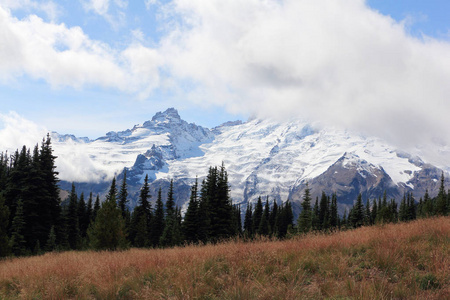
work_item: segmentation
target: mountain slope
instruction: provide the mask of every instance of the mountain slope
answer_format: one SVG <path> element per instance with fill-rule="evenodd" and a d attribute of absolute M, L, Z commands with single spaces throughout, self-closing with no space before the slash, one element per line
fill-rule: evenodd
<path fill-rule="evenodd" d="M 59 157 L 57 163 L 72 159 L 86 166 L 84 184 L 78 185 L 83 189 L 96 189 L 92 182 L 100 183 L 111 179 L 112 174 L 119 174 L 127 167 L 129 185 L 134 202 L 145 175 L 149 175 L 153 196 L 160 186 L 166 187 L 169 179 L 174 179 L 178 197 L 178 205 L 186 204 L 190 186 L 197 176 L 201 179 L 206 173 L 209 166 L 219 165 L 223 162 L 228 170 L 232 196 L 234 203 L 245 203 L 267 195 L 280 202 L 289 199 L 295 202 L 300 201 L 307 181 L 312 189 L 313 196 L 319 195 L 323 189 L 327 193 L 337 192 L 341 210 L 352 203 L 358 193 L 362 193 L 364 197 L 378 198 L 385 190 L 389 197 L 399 198 L 407 191 L 413 191 L 418 198 L 428 189 L 433 193 L 437 188 L 437 182 L 442 171 L 425 163 L 421 159 L 400 151 L 377 138 L 366 137 L 343 130 L 315 127 L 298 119 L 281 123 L 268 120 L 251 120 L 247 122 L 230 122 L 211 130 L 183 121 L 174 108 L 155 114 L 152 120 L 123 132 L 112 132 L 94 141 L 54 135 L 56 153 Z M 96 192 L 104 190 L 104 184 Z"/>

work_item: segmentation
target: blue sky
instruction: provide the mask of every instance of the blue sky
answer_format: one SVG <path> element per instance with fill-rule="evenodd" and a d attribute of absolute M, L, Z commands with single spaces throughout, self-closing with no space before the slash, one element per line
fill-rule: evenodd
<path fill-rule="evenodd" d="M 0 92 L 3 132 L 12 118 L 28 120 L 38 128 L 96 138 L 111 130 L 124 130 L 149 119 L 157 112 L 173 106 L 177 108 L 184 119 L 210 128 L 228 120 L 245 119 L 252 115 L 287 117 L 299 116 L 325 120 L 345 127 L 363 129 L 368 133 L 410 145 L 420 133 L 425 134 L 447 124 L 438 113 L 450 112 L 448 104 L 444 103 L 450 94 L 448 87 L 450 26 L 450 1 L 384 0 L 352 1 L 320 0 L 314 1 L 276 0 L 220 1 L 182 0 L 166 1 L 154 0 L 138 1 L 116 0 L 0 0 L 0 21 L 5 29 L 0 35 Z M 386 118 L 386 128 L 372 125 L 381 118 Z M 450 140 L 450 132 L 436 138 L 445 143 Z M 434 98 L 436 111 L 424 103 Z M 414 126 L 418 122 L 425 122 L 420 131 Z M 418 83 L 425 85 L 417 90 Z"/>

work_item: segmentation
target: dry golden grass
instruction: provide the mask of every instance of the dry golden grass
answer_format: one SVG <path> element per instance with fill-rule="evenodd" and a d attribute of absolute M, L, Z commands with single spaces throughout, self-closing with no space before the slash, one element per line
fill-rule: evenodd
<path fill-rule="evenodd" d="M 11 259 L 0 261 L 0 299 L 450 299 L 450 217 L 414 221 L 409 223 L 361 228 L 353 231 L 339 232 L 329 235 L 310 235 L 284 241 L 260 241 L 249 243 L 233 241 L 217 245 L 189 246 L 184 248 L 145 250 L 133 249 L 121 252 L 75 252 L 51 253 L 36 257 Z"/>

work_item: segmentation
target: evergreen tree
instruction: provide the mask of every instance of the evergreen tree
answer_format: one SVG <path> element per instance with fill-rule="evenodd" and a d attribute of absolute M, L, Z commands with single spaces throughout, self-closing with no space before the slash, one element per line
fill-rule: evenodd
<path fill-rule="evenodd" d="M 319 201 L 317 196 L 313 207 L 312 214 L 311 222 L 312 226 L 312 230 L 320 230 L 320 224 L 319 213 L 320 215 L 319 206 Z"/>
<path fill-rule="evenodd" d="M 404 195 L 400 204 L 399 211 L 399 221 L 404 222 L 408 220 L 408 210 L 406 198 L 406 195 Z"/>
<path fill-rule="evenodd" d="M 174 197 L 173 186 L 173 180 L 171 180 L 168 191 L 166 204 L 166 208 L 165 227 L 160 239 L 160 245 L 168 247 L 175 246 L 173 232 L 174 234 L 176 223 L 176 213 Z"/>
<path fill-rule="evenodd" d="M 102 204 L 100 209 L 99 209 L 95 220 L 88 230 L 88 234 L 91 247 L 96 250 L 111 250 L 124 249 L 128 247 L 128 245 L 126 237 L 125 222 L 122 216 L 121 211 L 117 206 L 116 201 L 116 193 L 117 195 L 114 178 L 110 190 L 106 199 Z"/>
<path fill-rule="evenodd" d="M 324 191 L 323 190 L 320 202 L 320 206 L 318 210 L 319 214 L 318 216 L 319 218 L 319 224 L 318 229 L 320 230 L 324 230 L 329 228 L 330 208 L 330 200 L 328 196 L 326 195 Z"/>
<path fill-rule="evenodd" d="M 87 226 L 88 228 L 93 219 L 93 196 L 92 192 L 90 192 L 87 204 L 86 205 L 86 217 L 88 221 L 88 226 Z"/>
<path fill-rule="evenodd" d="M 23 201 L 19 198 L 16 209 L 15 215 L 12 222 L 11 231 L 10 247 L 14 255 L 18 256 L 25 255 L 27 252 L 26 246 L 26 242 L 24 237 L 25 225 L 23 213 Z"/>
<path fill-rule="evenodd" d="M 408 220 L 415 220 L 417 217 L 416 202 L 412 193 L 413 192 L 409 193 L 408 192 L 407 202 Z"/>
<path fill-rule="evenodd" d="M 351 223 L 352 223 L 352 226 L 356 228 L 362 226 L 364 222 L 364 208 L 362 202 L 362 197 L 361 193 L 360 193 L 357 198 L 357 200 L 351 211 L 352 212 L 353 212 L 349 218 Z"/>
<path fill-rule="evenodd" d="M 55 230 L 54 226 L 52 226 L 47 240 L 46 245 L 45 247 L 46 251 L 52 251 L 56 250 L 57 246 L 57 243 Z"/>
<path fill-rule="evenodd" d="M 252 211 L 252 204 L 248 202 L 247 205 L 244 221 L 244 236 L 245 238 L 249 238 L 253 237 L 253 230 Z"/>
<path fill-rule="evenodd" d="M 264 208 L 263 213 L 261 217 L 261 220 L 259 224 L 258 230 L 258 234 L 265 236 L 268 236 L 269 234 L 269 219 L 270 211 L 268 199 L 267 198 Z"/>
<path fill-rule="evenodd" d="M 270 213 L 269 220 L 270 230 L 270 234 L 272 235 L 276 235 L 277 233 L 276 223 L 276 219 L 278 214 L 278 206 L 276 200 L 274 200 L 273 203 L 272 210 Z"/>
<path fill-rule="evenodd" d="M 39 223 L 42 227 L 40 239 L 41 239 L 41 245 L 45 243 L 52 226 L 55 226 L 57 233 L 62 229 L 61 215 L 61 211 L 58 182 L 59 184 L 58 174 L 55 163 L 57 157 L 53 155 L 53 150 L 51 146 L 51 141 L 50 134 L 47 134 L 47 138 L 42 142 L 39 156 L 40 168 L 40 175 L 42 179 L 42 184 L 41 189 L 46 192 L 43 193 L 39 203 L 39 209 L 37 213 L 40 219 Z"/>
<path fill-rule="evenodd" d="M 372 216 L 371 211 L 371 207 L 370 209 L 371 203 L 370 205 L 370 200 L 368 197 L 365 208 L 365 211 L 364 218 L 365 216 L 364 223 L 367 227 L 368 226 L 372 225 L 372 221 L 371 216 Z"/>
<path fill-rule="evenodd" d="M 447 213 L 447 196 L 445 190 L 445 182 L 444 173 L 442 172 L 441 178 L 441 182 L 438 195 L 436 199 L 436 204 L 435 213 L 436 215 L 445 216 Z"/>
<path fill-rule="evenodd" d="M 185 240 L 189 243 L 196 243 L 198 240 L 197 234 L 197 230 L 199 225 L 198 216 L 198 181 L 196 180 L 194 184 L 191 188 L 190 200 L 188 206 L 185 216 L 182 228 L 183 229 L 183 233 Z"/>
<path fill-rule="evenodd" d="M 257 204 L 256 203 L 255 209 L 253 213 L 253 219 L 252 232 L 256 234 L 259 234 L 258 228 L 259 230 L 259 225 L 261 222 L 263 211 L 263 207 L 261 197 L 258 197 Z"/>
<path fill-rule="evenodd" d="M 302 210 L 299 216 L 298 221 L 298 231 L 301 233 L 306 233 L 310 231 L 312 226 L 312 215 L 311 202 L 310 189 L 308 184 L 306 184 L 306 187 L 303 199 L 302 206 Z"/>
<path fill-rule="evenodd" d="M 124 175 L 121 187 L 118 198 L 118 206 L 120 209 L 122 213 L 122 216 L 125 220 L 127 216 L 127 211 L 128 197 L 127 180 L 127 176 L 126 169 L 124 169 Z M 148 177 L 147 175 L 147 179 L 148 181 Z"/>
<path fill-rule="evenodd" d="M 277 235 L 280 238 L 284 238 L 288 232 L 293 226 L 293 216 L 292 207 L 290 203 L 289 198 L 284 205 L 281 206 L 278 213 L 276 221 Z"/>
<path fill-rule="evenodd" d="M 432 200 L 429 195 L 428 190 L 426 190 L 425 193 L 423 201 L 422 214 L 423 214 L 422 217 L 429 217 L 434 215 L 433 203 Z"/>
<path fill-rule="evenodd" d="M 149 201 L 150 196 L 149 191 L 148 176 L 147 174 L 144 180 L 144 184 L 140 191 L 139 202 L 138 206 L 135 208 L 131 222 L 130 234 L 130 238 L 136 247 L 144 247 L 149 246 L 150 242 L 152 215 L 151 205 Z M 121 214 L 123 212 L 121 209 Z"/>
<path fill-rule="evenodd" d="M 81 237 L 79 229 L 78 208 L 78 199 L 74 183 L 72 183 L 72 187 L 71 192 L 69 198 L 69 202 L 67 210 L 67 227 L 68 241 L 71 249 L 78 249 L 80 242 Z"/>
<path fill-rule="evenodd" d="M 84 198 L 84 193 L 81 193 L 78 204 L 78 213 L 77 211 L 78 217 L 79 227 L 79 231 L 81 238 L 85 238 L 89 224 L 89 218 L 87 214 L 87 209 L 86 204 Z"/>
<path fill-rule="evenodd" d="M 203 243 L 207 242 L 210 238 L 210 231 L 211 233 L 210 226 L 211 222 L 210 217 L 210 204 L 208 200 L 209 195 L 208 194 L 208 189 L 207 185 L 206 180 L 202 180 L 200 199 L 198 209 L 198 216 L 199 224 L 197 234 L 199 241 L 203 242 Z"/>
<path fill-rule="evenodd" d="M 233 235 L 236 236 L 242 236 L 242 230 L 241 213 L 240 204 L 233 206 L 232 222 L 233 230 Z"/>
<path fill-rule="evenodd" d="M 9 213 L 9 209 L 5 204 L 5 200 L 1 192 L 0 195 L 0 258 L 3 257 L 8 256 L 10 253 L 9 242 L 8 233 Z"/>
<path fill-rule="evenodd" d="M 97 215 L 100 208 L 100 199 L 98 194 L 97 194 L 95 203 L 94 204 L 93 212 L 92 217 L 92 223 L 95 220 Z"/>
<path fill-rule="evenodd" d="M 337 204 L 337 197 L 336 193 L 333 193 L 332 196 L 330 211 L 331 215 L 330 216 L 330 224 L 331 228 L 337 228 L 338 226 L 338 222 L 339 218 Z"/>
<path fill-rule="evenodd" d="M 161 237 L 164 230 L 165 225 L 164 224 L 164 206 L 162 200 L 162 194 L 161 187 L 158 192 L 158 194 L 155 209 L 154 216 L 152 219 L 152 236 L 151 234 L 152 245 L 155 247 L 159 245 L 159 241 Z"/>
<path fill-rule="evenodd" d="M 373 204 L 372 210 L 371 212 L 372 218 L 371 216 L 372 222 L 372 224 L 375 224 L 376 220 L 377 222 L 378 214 L 378 207 L 376 199 L 374 199 Z"/>

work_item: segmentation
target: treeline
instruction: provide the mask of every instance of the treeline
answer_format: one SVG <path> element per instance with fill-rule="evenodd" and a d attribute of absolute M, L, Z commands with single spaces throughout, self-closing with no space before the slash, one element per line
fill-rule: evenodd
<path fill-rule="evenodd" d="M 224 166 L 210 167 L 207 176 L 199 185 L 197 179 L 191 188 L 189 202 L 183 219 L 180 208 L 175 205 L 173 180 L 166 192 L 166 202 L 161 201 L 163 192 L 160 187 L 153 208 L 149 188 L 148 176 L 146 176 L 141 189 L 137 206 L 131 212 L 128 208 L 128 193 L 126 172 L 118 188 L 115 177 L 103 203 L 98 196 L 78 194 L 74 184 L 67 200 L 62 202 L 59 197 L 58 181 L 50 136 L 32 150 L 25 147 L 11 155 L 0 153 L 0 257 L 11 255 L 16 256 L 38 254 L 48 251 L 79 250 L 89 249 L 104 250 L 125 249 L 129 247 L 168 247 L 191 243 L 202 243 L 215 242 L 235 237 L 250 239 L 260 236 L 279 238 L 315 231 L 326 231 L 341 230 L 382 223 L 406 221 L 438 215 L 448 215 L 450 211 L 450 193 L 445 193 L 443 173 L 438 196 L 431 199 L 427 192 L 418 202 L 411 192 L 405 195 L 399 205 L 394 199 L 388 200 L 385 192 L 383 198 L 368 200 L 364 203 L 360 193 L 352 208 L 341 217 L 338 213 L 337 194 L 328 195 L 324 193 L 312 203 L 311 192 L 308 185 L 304 194 L 299 217 L 295 222 L 290 200 L 282 204 L 259 197 L 254 208 L 251 203 L 247 204 L 242 225 L 240 205 L 232 205 L 227 173 Z"/>
<path fill-rule="evenodd" d="M 341 219 L 337 212 L 337 197 L 334 193 L 330 198 L 323 191 L 320 199 L 317 197 L 313 206 L 308 185 L 303 196 L 302 209 L 297 221 L 297 227 L 292 231 L 296 233 L 306 233 L 312 231 L 326 231 L 338 229 L 341 230 L 386 223 L 404 222 L 414 220 L 418 218 L 425 218 L 435 216 L 445 216 L 450 214 L 450 191 L 446 194 L 444 182 L 446 181 L 442 172 L 439 191 L 437 197 L 431 198 L 427 190 L 424 196 L 417 201 L 411 192 L 404 195 L 399 206 L 395 199 L 388 200 L 385 192 L 381 198 L 371 200 L 367 199 L 364 205 L 362 195 L 359 194 L 355 203 L 348 212 L 346 211 Z"/>

